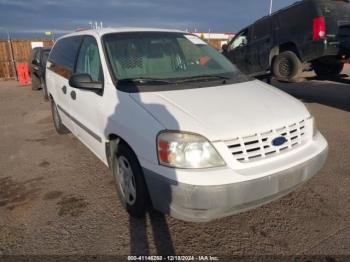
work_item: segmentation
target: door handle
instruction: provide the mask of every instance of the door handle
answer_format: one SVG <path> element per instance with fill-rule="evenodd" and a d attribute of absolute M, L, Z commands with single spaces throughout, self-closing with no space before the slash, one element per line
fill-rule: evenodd
<path fill-rule="evenodd" d="M 65 95 L 67 92 L 67 87 L 65 86 L 62 87 L 62 91 Z"/>
<path fill-rule="evenodd" d="M 74 100 L 76 100 L 76 92 L 75 91 L 71 91 L 70 94 L 71 98 Z"/>

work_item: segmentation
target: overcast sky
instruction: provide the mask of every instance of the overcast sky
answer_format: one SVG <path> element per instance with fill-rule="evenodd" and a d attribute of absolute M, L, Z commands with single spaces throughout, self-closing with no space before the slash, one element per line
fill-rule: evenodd
<path fill-rule="evenodd" d="M 99 0 L 95 1 L 77 0 L 0 0 L 0 27 L 9 29 L 13 36 L 41 36 L 46 31 L 54 31 L 59 34 L 71 32 L 78 28 L 89 27 L 89 21 L 102 21 L 105 26 L 135 26 L 150 27 L 173 28 L 192 31 L 196 29 L 200 31 L 232 32 L 236 31 L 268 13 L 270 0 Z M 274 11 L 297 1 L 298 0 L 274 0 Z M 4 29 L 0 29 L 0 37 L 4 36 Z"/>

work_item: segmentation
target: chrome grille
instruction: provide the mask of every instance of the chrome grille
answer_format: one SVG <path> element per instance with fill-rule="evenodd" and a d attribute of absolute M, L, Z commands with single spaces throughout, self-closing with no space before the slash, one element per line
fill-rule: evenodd
<path fill-rule="evenodd" d="M 261 133 L 257 133 L 253 135 L 235 138 L 235 139 L 225 142 L 228 148 L 236 160 L 243 163 L 248 162 L 255 161 L 266 158 L 274 156 L 274 155 L 286 152 L 302 144 L 306 139 L 305 133 L 306 129 L 306 121 L 302 119 L 302 121 L 278 128 L 269 130 Z M 285 137 L 286 141 L 283 145 L 279 146 L 274 146 L 271 141 L 276 138 L 281 136 Z"/>

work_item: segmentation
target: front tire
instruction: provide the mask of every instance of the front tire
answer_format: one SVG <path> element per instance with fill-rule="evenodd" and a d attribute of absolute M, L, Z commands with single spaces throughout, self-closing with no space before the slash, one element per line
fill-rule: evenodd
<path fill-rule="evenodd" d="M 116 148 L 116 152 L 113 154 L 112 165 L 112 171 L 115 184 L 119 198 L 122 204 L 129 214 L 133 217 L 137 218 L 144 217 L 150 206 L 150 204 L 147 187 L 145 181 L 141 167 L 134 152 L 124 143 L 119 143 Z"/>
<path fill-rule="evenodd" d="M 314 70 L 317 76 L 322 78 L 326 77 L 334 77 L 339 75 L 342 71 L 344 67 L 344 63 L 343 63 L 339 61 L 331 62 L 326 62 L 321 60 L 317 60 L 312 63 L 313 67 Z"/>
<path fill-rule="evenodd" d="M 302 64 L 300 60 L 296 54 L 294 52 L 290 51 L 285 51 L 281 53 L 273 60 L 272 68 L 272 72 L 274 76 L 278 81 L 293 82 L 297 81 L 299 79 L 302 72 Z"/>
<path fill-rule="evenodd" d="M 57 107 L 53 99 L 51 99 L 51 108 L 54 125 L 55 129 L 58 134 L 65 134 L 69 133 L 68 129 L 66 128 L 62 122 L 60 117 L 59 114 Z"/>

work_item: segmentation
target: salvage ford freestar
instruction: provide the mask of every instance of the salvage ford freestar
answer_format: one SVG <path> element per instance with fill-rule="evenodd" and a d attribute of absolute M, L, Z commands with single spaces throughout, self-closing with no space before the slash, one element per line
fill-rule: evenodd
<path fill-rule="evenodd" d="M 151 207 L 180 219 L 188 221 L 207 221 L 237 213 L 268 202 L 288 193 L 310 178 L 322 168 L 327 156 L 327 142 L 316 128 L 315 120 L 302 103 L 274 87 L 245 76 L 223 56 L 199 38 L 186 32 L 156 29 L 129 28 L 109 29 L 76 32 L 58 39 L 51 51 L 47 65 L 46 81 L 51 104 L 54 125 L 58 133 L 63 134 L 69 130 L 111 169 L 120 200 L 131 216 L 140 217 Z"/>

